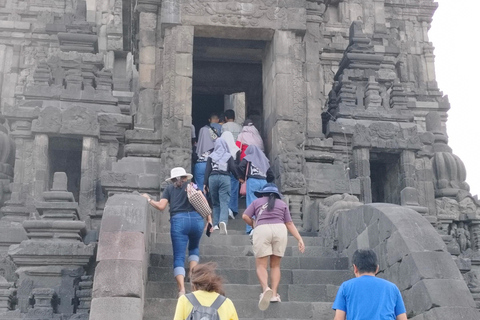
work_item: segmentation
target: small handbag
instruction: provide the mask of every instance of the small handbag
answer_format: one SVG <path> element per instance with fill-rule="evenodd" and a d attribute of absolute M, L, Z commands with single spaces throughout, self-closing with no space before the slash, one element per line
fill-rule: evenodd
<path fill-rule="evenodd" d="M 240 190 L 239 192 L 241 196 L 246 196 L 247 192 L 246 188 L 247 182 L 248 173 L 249 169 L 249 162 L 247 162 L 247 166 L 245 176 L 244 182 L 242 184 L 241 182 Z"/>
<path fill-rule="evenodd" d="M 202 217 L 206 218 L 213 213 L 209 205 L 207 200 L 201 191 L 194 188 L 192 183 L 189 183 L 186 188 L 187 196 L 189 201 L 195 209 Z"/>

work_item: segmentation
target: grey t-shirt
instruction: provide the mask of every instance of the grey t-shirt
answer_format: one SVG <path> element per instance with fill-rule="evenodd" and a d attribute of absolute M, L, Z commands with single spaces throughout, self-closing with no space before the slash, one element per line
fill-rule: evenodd
<path fill-rule="evenodd" d="M 169 203 L 170 211 L 170 217 L 178 213 L 185 212 L 192 212 L 196 211 L 189 201 L 187 195 L 186 188 L 189 182 L 184 182 L 181 188 L 177 188 L 172 184 L 168 185 L 163 192 L 161 199 L 167 199 Z"/>

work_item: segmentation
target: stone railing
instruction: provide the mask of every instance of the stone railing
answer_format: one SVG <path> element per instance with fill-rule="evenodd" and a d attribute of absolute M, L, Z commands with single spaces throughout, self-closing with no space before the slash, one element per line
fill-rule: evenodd
<path fill-rule="evenodd" d="M 378 276 L 394 282 L 400 289 L 406 306 L 408 318 L 418 320 L 431 319 L 442 320 L 453 319 L 476 320 L 480 318 L 471 294 L 462 276 L 447 250 L 443 241 L 431 224 L 419 214 L 411 209 L 391 204 L 372 204 L 361 206 L 352 210 L 339 213 L 336 225 L 336 232 L 338 244 L 338 250 L 351 258 L 356 249 L 371 248 L 376 252 L 379 258 L 380 271 Z"/>
<path fill-rule="evenodd" d="M 132 194 L 118 194 L 109 198 L 106 204 L 100 229 L 97 258 L 97 264 L 95 272 L 90 316 L 89 320 L 139 320 L 143 319 L 144 295 L 147 277 L 149 245 L 152 220 L 149 207 L 145 198 Z"/>

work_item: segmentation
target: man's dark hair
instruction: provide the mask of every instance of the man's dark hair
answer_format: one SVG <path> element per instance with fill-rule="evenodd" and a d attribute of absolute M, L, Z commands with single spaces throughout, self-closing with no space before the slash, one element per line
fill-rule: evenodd
<path fill-rule="evenodd" d="M 357 267 L 359 274 L 366 273 L 375 273 L 377 269 L 378 264 L 377 257 L 376 253 L 372 250 L 368 249 L 364 250 L 359 249 L 354 252 L 352 259 L 352 263 Z"/>
<path fill-rule="evenodd" d="M 225 113 L 225 118 L 231 120 L 235 120 L 235 114 L 234 110 L 230 109 L 226 110 L 225 109 L 224 115 Z"/>
<path fill-rule="evenodd" d="M 213 111 L 210 115 L 209 119 L 211 119 L 213 117 L 219 117 L 218 113 L 214 112 Z"/>
<path fill-rule="evenodd" d="M 220 113 L 218 117 L 219 117 L 219 122 L 225 122 L 225 114 L 224 113 Z"/>

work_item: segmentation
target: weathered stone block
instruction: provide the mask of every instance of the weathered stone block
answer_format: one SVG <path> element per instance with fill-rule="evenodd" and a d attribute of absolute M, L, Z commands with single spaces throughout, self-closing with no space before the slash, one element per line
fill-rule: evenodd
<path fill-rule="evenodd" d="M 100 232 L 97 255 L 97 261 L 110 260 L 121 260 L 142 261 L 145 254 L 145 235 L 140 232 L 127 232 L 122 231 L 118 232 Z"/>
<path fill-rule="evenodd" d="M 398 285 L 400 290 L 404 290 L 411 287 L 415 284 L 423 279 L 442 279 L 463 280 L 463 278 L 448 252 L 412 252 L 404 258 L 399 265 L 398 273 Z"/>
<path fill-rule="evenodd" d="M 125 297 L 104 297 L 93 299 L 91 305 L 90 320 L 142 320 L 143 310 L 143 302 L 141 298 Z"/>
<path fill-rule="evenodd" d="M 450 280 L 426 279 L 417 283 L 410 289 L 404 291 L 403 294 L 404 301 L 407 309 L 408 315 L 413 316 L 420 314 L 438 306 L 447 307 L 454 307 L 475 308 L 475 304 L 471 295 L 464 281 L 462 280 Z"/>
<path fill-rule="evenodd" d="M 142 298 L 143 294 L 144 281 L 143 276 L 143 261 L 115 260 L 102 260 L 97 264 L 95 274 L 92 296 L 93 298 L 108 297 L 133 297 Z"/>
<path fill-rule="evenodd" d="M 133 232 L 137 231 L 145 233 L 147 224 L 146 219 L 148 219 L 146 212 L 147 212 L 146 207 L 148 205 L 146 199 L 138 195 L 133 195 L 122 194 L 116 195 L 110 198 L 108 203 L 104 210 L 101 228 L 103 232 L 129 231 Z"/>
<path fill-rule="evenodd" d="M 140 49 L 139 57 L 140 59 L 140 63 L 143 64 L 155 64 L 156 60 L 156 48 L 153 46 L 148 46 Z"/>

